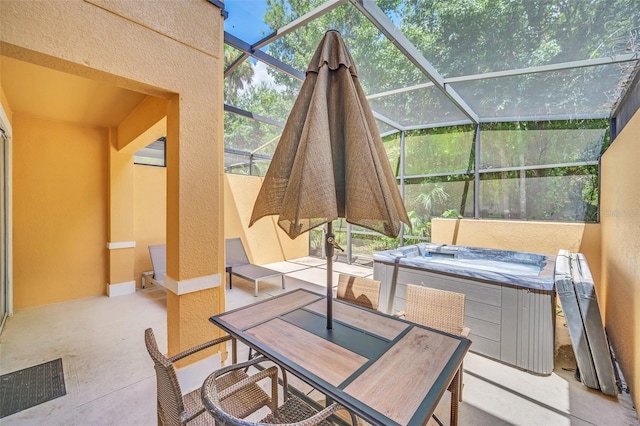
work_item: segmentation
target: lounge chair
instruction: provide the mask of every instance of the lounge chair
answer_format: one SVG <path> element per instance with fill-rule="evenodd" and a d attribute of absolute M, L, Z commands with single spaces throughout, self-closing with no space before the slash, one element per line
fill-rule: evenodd
<path fill-rule="evenodd" d="M 258 281 L 280 276 L 282 281 L 282 288 L 285 289 L 285 282 L 283 273 L 275 270 L 252 264 L 249 260 L 242 242 L 240 238 L 225 239 L 225 247 L 226 251 L 225 258 L 225 265 L 230 277 L 229 281 L 230 289 L 232 286 L 231 275 L 235 275 L 250 281 L 254 281 L 254 296 L 258 297 Z"/>
<path fill-rule="evenodd" d="M 153 271 L 142 272 L 141 287 L 145 289 L 146 280 L 161 287 L 165 287 L 163 281 L 166 270 L 166 244 L 160 245 L 150 245 L 149 248 Z"/>

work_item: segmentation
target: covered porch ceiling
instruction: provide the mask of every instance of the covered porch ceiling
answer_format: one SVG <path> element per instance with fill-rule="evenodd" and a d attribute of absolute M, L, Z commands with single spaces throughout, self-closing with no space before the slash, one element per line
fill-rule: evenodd
<path fill-rule="evenodd" d="M 107 128 L 118 126 L 122 121 L 147 95 L 108 84 L 85 78 L 0 55 L 0 83 L 10 106 L 13 112 L 82 126 Z"/>

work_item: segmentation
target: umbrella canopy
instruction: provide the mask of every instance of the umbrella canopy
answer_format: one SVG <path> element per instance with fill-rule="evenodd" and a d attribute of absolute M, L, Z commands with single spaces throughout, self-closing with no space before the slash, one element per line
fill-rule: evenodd
<path fill-rule="evenodd" d="M 379 232 L 390 237 L 398 236 L 402 223 L 410 224 L 393 172 L 390 165 L 372 112 L 359 83 L 355 64 L 338 31 L 327 31 L 308 67 L 306 77 L 286 124 L 254 206 L 250 224 L 267 215 L 278 215 L 278 225 L 293 239 L 311 229 L 339 218 L 345 218 L 347 222 Z"/>
<path fill-rule="evenodd" d="M 262 217 L 269 215 L 278 215 L 278 225 L 293 239 L 312 228 L 327 223 L 326 247 L 327 257 L 327 329 L 332 329 L 332 259 L 334 247 L 338 247 L 331 229 L 331 221 L 343 217 L 350 223 L 368 228 L 391 237 L 397 237 L 401 228 L 400 222 L 410 223 L 391 168 L 374 118 L 358 80 L 355 65 L 339 33 L 332 30 L 327 32 L 318 47 L 307 70 L 306 77 L 286 124 L 254 206 L 249 226 Z"/>

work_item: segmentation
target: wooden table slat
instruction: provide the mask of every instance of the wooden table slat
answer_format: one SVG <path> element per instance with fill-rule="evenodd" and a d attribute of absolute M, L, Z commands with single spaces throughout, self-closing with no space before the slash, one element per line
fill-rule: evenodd
<path fill-rule="evenodd" d="M 334 301 L 333 308 L 333 316 L 334 320 L 338 320 L 377 336 L 390 340 L 394 339 L 410 325 L 396 319 L 383 316 L 373 311 L 352 306 L 347 303 L 343 303 Z M 326 316 L 326 300 L 322 300 L 308 305 L 305 309 L 320 313 Z"/>
<path fill-rule="evenodd" d="M 367 358 L 354 353 L 322 338 L 314 335 L 283 320 L 277 318 L 247 330 L 247 334 L 272 349 L 271 353 L 275 352 L 285 357 L 334 386 L 338 386 L 366 362 Z"/>
<path fill-rule="evenodd" d="M 413 327 L 400 341 L 350 384 L 344 389 L 346 393 L 372 407 L 376 407 L 378 411 L 400 424 L 407 424 L 436 380 L 458 345 L 459 341 L 445 335 L 421 328 Z"/>
<path fill-rule="evenodd" d="M 322 295 L 306 291 L 297 290 L 283 295 L 279 297 L 270 299 L 266 301 L 247 306 L 241 309 L 220 315 L 219 318 L 233 327 L 240 329 L 244 329 L 276 317 L 280 315 L 306 305 L 320 298 L 325 301 Z"/>

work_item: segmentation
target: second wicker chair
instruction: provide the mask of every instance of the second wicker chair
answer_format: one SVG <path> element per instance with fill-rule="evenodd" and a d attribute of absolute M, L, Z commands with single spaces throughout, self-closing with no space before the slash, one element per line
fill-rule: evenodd
<path fill-rule="evenodd" d="M 198 353 L 203 350 L 229 341 L 233 342 L 232 357 L 236 362 L 236 341 L 230 336 L 226 336 L 216 339 L 180 353 L 172 357 L 166 357 L 158 348 L 152 328 L 147 328 L 145 332 L 145 341 L 147 349 L 154 363 L 157 381 L 157 406 L 158 424 L 164 426 L 193 425 L 214 425 L 214 419 L 205 409 L 198 389 L 183 395 L 178 379 L 174 363 L 179 360 Z M 238 394 L 225 400 L 224 407 L 231 412 L 238 416 L 246 416 L 269 404 L 269 397 L 261 388 L 254 384 L 246 389 L 245 394 L 251 394 L 251 405 Z M 234 371 L 234 373 L 221 378 L 216 384 L 219 389 L 225 389 L 249 377 L 244 371 Z"/>
<path fill-rule="evenodd" d="M 332 425 L 328 418 L 342 408 L 335 402 L 319 412 L 296 396 L 289 395 L 285 384 L 284 391 L 284 403 L 278 407 L 278 369 L 274 366 L 260 370 L 259 372 L 231 386 L 224 388 L 220 386 L 221 381 L 228 375 L 232 375 L 247 368 L 269 360 L 262 355 L 248 361 L 219 369 L 210 375 L 205 381 L 201 389 L 202 401 L 207 410 L 214 418 L 217 425 L 247 426 L 252 425 L 277 425 L 286 424 L 290 426 Z M 244 419 L 233 414 L 228 403 L 229 399 L 240 401 L 248 405 L 254 405 L 251 387 L 266 379 L 270 379 L 270 393 L 267 405 L 271 412 L 264 418 L 256 422 Z M 283 375 L 287 374 L 283 371 Z"/>
<path fill-rule="evenodd" d="M 378 310 L 381 284 L 381 282 L 376 280 L 348 275 L 344 274 L 340 274 L 338 284 L 337 299 L 361 306 L 373 310 Z"/>
<path fill-rule="evenodd" d="M 464 294 L 435 289 L 419 285 L 407 284 L 405 311 L 395 314 L 411 322 L 437 329 L 458 336 L 468 338 L 471 329 L 464 326 L 465 298 Z M 461 365 L 448 389 L 452 394 L 451 403 L 452 407 L 451 412 L 452 416 L 457 415 L 457 404 L 462 401 L 463 369 Z"/>

